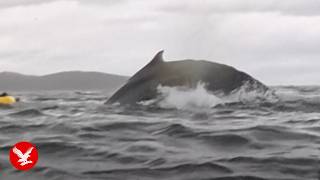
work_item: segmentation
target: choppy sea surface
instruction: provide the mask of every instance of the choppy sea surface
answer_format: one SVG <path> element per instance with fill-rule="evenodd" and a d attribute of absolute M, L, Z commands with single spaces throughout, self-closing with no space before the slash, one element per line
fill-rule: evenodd
<path fill-rule="evenodd" d="M 291 180 L 318 180 L 320 171 L 320 87 L 312 86 L 272 87 L 280 100 L 271 102 L 242 101 L 240 98 L 227 101 L 208 94 L 200 88 L 192 92 L 180 93 L 173 90 L 164 89 L 170 96 L 158 106 L 144 105 L 132 107 L 122 107 L 115 105 L 105 105 L 104 103 L 110 94 L 106 92 L 94 91 L 89 92 L 73 91 L 17 92 L 12 94 L 21 98 L 22 102 L 18 103 L 11 107 L 0 107 L 0 179 L 9 180 L 21 179 L 28 180 L 98 180 L 102 179 L 111 180 L 147 180 L 151 179 L 162 180 Z M 29 141 L 36 145 L 39 153 L 39 162 L 31 171 L 22 172 L 14 169 L 8 159 L 9 150 L 18 141 Z"/>

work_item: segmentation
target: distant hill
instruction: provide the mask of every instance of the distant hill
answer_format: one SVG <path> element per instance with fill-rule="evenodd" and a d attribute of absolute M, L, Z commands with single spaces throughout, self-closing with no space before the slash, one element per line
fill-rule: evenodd
<path fill-rule="evenodd" d="M 0 91 L 13 91 L 36 90 L 114 90 L 118 88 L 125 83 L 128 77 L 104 73 L 96 72 L 72 71 L 66 71 L 68 72 L 63 72 L 46 75 L 42 76 L 26 75 L 10 72 L 0 72 Z"/>

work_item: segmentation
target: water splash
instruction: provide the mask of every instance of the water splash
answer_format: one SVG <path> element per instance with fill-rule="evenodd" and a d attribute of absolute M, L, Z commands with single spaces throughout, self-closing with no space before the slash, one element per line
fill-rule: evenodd
<path fill-rule="evenodd" d="M 158 102 L 158 105 L 162 108 L 171 108 L 187 110 L 192 110 L 196 109 L 197 110 L 205 108 L 211 108 L 219 104 L 223 103 L 222 99 L 206 90 L 206 85 L 203 83 L 199 82 L 195 88 L 193 89 L 182 87 L 174 87 L 158 86 L 158 91 L 161 95 L 162 99 Z"/>
<path fill-rule="evenodd" d="M 159 85 L 157 88 L 159 95 L 157 99 L 141 102 L 139 103 L 143 105 L 147 105 L 155 104 L 161 108 L 170 109 L 174 109 L 189 110 L 196 111 L 206 109 L 210 109 L 220 104 L 232 103 L 237 102 L 247 103 L 272 102 L 277 101 L 278 99 L 275 94 L 272 90 L 260 89 L 253 84 L 245 83 L 239 88 L 226 95 L 226 94 L 219 92 L 212 92 L 207 90 L 206 84 L 202 82 L 198 82 L 195 88 L 184 87 L 180 86 L 178 87 L 171 87 Z"/>
<path fill-rule="evenodd" d="M 255 82 L 251 83 L 247 82 L 237 89 L 233 90 L 230 94 L 226 95 L 222 95 L 222 98 L 226 101 L 233 102 L 252 103 L 270 102 L 274 103 L 279 101 L 279 97 L 276 94 L 274 90 L 270 89 L 262 88 Z"/>

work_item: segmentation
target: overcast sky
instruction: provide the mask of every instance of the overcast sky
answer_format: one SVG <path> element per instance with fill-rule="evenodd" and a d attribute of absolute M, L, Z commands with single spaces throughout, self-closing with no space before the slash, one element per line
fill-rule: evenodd
<path fill-rule="evenodd" d="M 267 84 L 320 84 L 320 0 L 314 0 L 149 0 L 0 0 L 0 71 L 11 71 L 29 74 L 42 74 L 70 70 L 86 70 L 131 75 L 151 60 L 155 53 L 161 49 L 165 50 L 164 58 L 169 61 L 183 59 L 203 59 L 228 64 L 246 72 Z"/>

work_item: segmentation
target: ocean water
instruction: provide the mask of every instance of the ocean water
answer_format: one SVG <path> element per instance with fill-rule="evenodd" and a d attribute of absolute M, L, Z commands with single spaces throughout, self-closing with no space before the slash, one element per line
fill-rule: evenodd
<path fill-rule="evenodd" d="M 18 92 L 13 94 L 21 98 L 22 102 L 10 107 L 0 107 L 0 179 L 9 180 L 21 179 L 28 180 L 98 180 L 102 179 L 111 180 L 149 180 L 153 179 L 160 180 L 274 180 L 318 180 L 320 171 L 320 87 L 313 86 L 297 87 L 272 87 L 275 91 L 278 99 L 269 101 L 256 101 L 257 97 L 248 95 L 244 96 L 240 93 L 224 98 L 210 94 L 200 85 L 196 90 L 182 91 L 175 88 L 160 87 L 159 91 L 167 96 L 159 102 L 142 102 L 140 106 L 130 107 L 122 107 L 115 105 L 103 105 L 110 93 L 97 91 L 88 92 L 72 91 L 26 92 Z M 36 145 L 39 152 L 39 162 L 32 170 L 24 172 L 15 170 L 11 165 L 8 159 L 9 149 L 16 143 L 23 140 L 31 142 Z"/>

